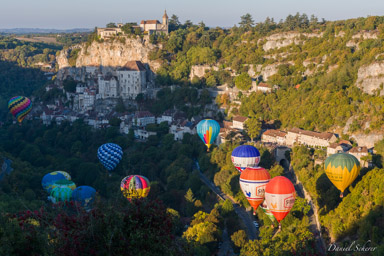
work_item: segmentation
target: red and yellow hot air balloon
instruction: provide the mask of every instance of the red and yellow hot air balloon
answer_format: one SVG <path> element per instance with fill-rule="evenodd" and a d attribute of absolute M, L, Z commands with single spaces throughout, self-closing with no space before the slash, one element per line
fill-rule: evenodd
<path fill-rule="evenodd" d="M 241 189 L 246 197 L 248 201 L 255 211 L 258 207 L 264 200 L 265 188 L 271 177 L 268 171 L 261 167 L 256 168 L 248 168 L 243 171 L 240 176 L 240 185 Z"/>
<path fill-rule="evenodd" d="M 295 201 L 296 194 L 294 186 L 291 181 L 287 178 L 282 176 L 277 176 L 270 180 L 265 189 L 265 200 L 269 209 L 279 223 L 279 229 L 281 229 L 280 221 L 284 219 L 288 214 L 293 206 Z"/>
<path fill-rule="evenodd" d="M 125 177 L 121 182 L 121 183 L 120 187 L 123 194 L 128 200 L 142 198 L 147 196 L 150 190 L 150 185 L 149 181 L 146 177 L 138 175 L 132 175 Z"/>

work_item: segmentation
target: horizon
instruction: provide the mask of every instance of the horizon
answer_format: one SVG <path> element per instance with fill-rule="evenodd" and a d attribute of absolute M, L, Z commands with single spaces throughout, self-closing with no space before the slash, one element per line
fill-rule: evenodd
<path fill-rule="evenodd" d="M 135 22 L 140 23 L 141 20 L 152 19 L 160 20 L 165 10 L 170 18 L 174 14 L 178 16 L 181 24 L 190 19 L 195 25 L 202 21 L 209 27 L 221 27 L 228 28 L 238 24 L 242 15 L 250 13 L 256 23 L 262 22 L 268 17 L 273 18 L 276 23 L 290 15 L 294 15 L 298 12 L 309 16 L 314 15 L 320 20 L 323 18 L 328 21 L 344 20 L 370 16 L 384 16 L 384 2 L 376 0 L 370 0 L 363 2 L 355 0 L 342 0 L 337 2 L 326 0 L 320 3 L 309 3 L 303 0 L 293 0 L 288 3 L 283 0 L 274 0 L 261 5 L 256 2 L 249 3 L 245 0 L 240 0 L 235 3 L 225 0 L 220 2 L 214 1 L 208 3 L 201 0 L 180 3 L 174 0 L 165 0 L 160 2 L 153 0 L 148 0 L 144 3 L 139 2 L 116 0 L 107 3 L 97 0 L 93 1 L 85 0 L 80 3 L 73 0 L 68 0 L 64 6 L 44 0 L 38 0 L 32 3 L 26 0 L 22 0 L 17 3 L 9 2 L 3 6 L 0 12 L 0 29 L 15 29 L 19 28 L 38 29 L 51 29 L 64 30 L 82 28 L 92 29 L 96 27 L 103 27 L 110 22 Z M 20 3 L 25 8 L 20 9 Z M 53 10 L 60 9 L 59 13 Z M 135 8 L 131 8 L 134 2 Z M 116 5 L 122 7 L 116 9 Z"/>

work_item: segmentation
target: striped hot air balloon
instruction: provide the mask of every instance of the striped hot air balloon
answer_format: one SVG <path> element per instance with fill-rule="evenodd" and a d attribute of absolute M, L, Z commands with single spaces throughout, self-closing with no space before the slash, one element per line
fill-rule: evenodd
<path fill-rule="evenodd" d="M 284 219 L 290 211 L 294 204 L 295 200 L 296 192 L 295 194 L 295 189 L 292 183 L 288 178 L 281 176 L 277 176 L 272 179 L 269 182 L 266 186 L 265 193 L 265 200 L 269 209 L 279 223 L 279 229 L 281 229 L 280 221 Z"/>
<path fill-rule="evenodd" d="M 346 188 L 356 179 L 360 172 L 360 164 L 357 158 L 351 154 L 341 153 L 330 155 L 325 161 L 324 168 L 325 166 L 325 172 L 327 176 L 330 180 L 341 192 L 340 197 L 343 197 L 343 193 Z"/>
<path fill-rule="evenodd" d="M 68 201 L 70 201 L 72 196 L 72 189 L 71 189 L 67 187 L 56 187 L 56 188 L 52 190 L 49 199 L 54 203 Z"/>
<path fill-rule="evenodd" d="M 123 194 L 128 200 L 146 197 L 148 194 L 150 190 L 150 186 L 149 181 L 146 177 L 138 175 L 131 175 L 126 177 L 121 181 L 121 185 L 120 187 Z"/>
<path fill-rule="evenodd" d="M 112 143 L 106 143 L 99 147 L 97 155 L 100 161 L 108 171 L 112 171 L 115 168 L 122 158 L 123 153 L 122 149 L 119 145 Z"/>
<path fill-rule="evenodd" d="M 246 197 L 248 201 L 255 211 L 260 204 L 264 201 L 264 196 L 266 184 L 270 181 L 270 175 L 268 171 L 261 167 L 256 168 L 248 168 L 243 171 L 240 176 L 240 185 L 241 189 Z"/>
<path fill-rule="evenodd" d="M 252 168 L 257 167 L 260 161 L 260 153 L 256 147 L 249 145 L 242 145 L 237 147 L 232 151 L 231 159 L 233 163 L 234 166 L 241 172 L 247 168 Z"/>
<path fill-rule="evenodd" d="M 31 101 L 27 97 L 21 96 L 17 96 L 12 98 L 11 98 L 8 103 L 8 108 L 14 117 L 16 117 L 18 122 L 21 123 L 26 116 L 31 110 L 32 109 L 32 105 Z"/>
<path fill-rule="evenodd" d="M 204 142 L 207 147 L 207 151 L 209 151 L 211 145 L 215 140 L 220 131 L 220 125 L 214 120 L 210 119 L 206 119 L 201 121 L 200 121 L 197 126 L 197 132 L 202 141 Z"/>

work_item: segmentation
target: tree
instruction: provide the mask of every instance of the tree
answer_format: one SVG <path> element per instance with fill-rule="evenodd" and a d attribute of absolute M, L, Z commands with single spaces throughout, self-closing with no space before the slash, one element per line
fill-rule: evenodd
<path fill-rule="evenodd" d="M 252 16 L 248 13 L 242 16 L 241 17 L 241 21 L 239 22 L 240 28 L 241 28 L 246 31 L 249 31 L 252 27 L 254 24 L 254 22 Z"/>
<path fill-rule="evenodd" d="M 109 28 L 117 28 L 117 25 L 115 23 L 111 22 L 107 24 L 106 27 Z"/>
<path fill-rule="evenodd" d="M 254 117 L 250 117 L 252 118 L 248 118 L 245 122 L 245 129 L 250 137 L 252 141 L 255 137 L 259 136 L 261 129 L 261 125 L 262 125 L 261 121 Z"/>
<path fill-rule="evenodd" d="M 237 248 L 241 248 L 247 243 L 247 239 L 246 232 L 244 230 L 238 230 L 238 231 L 234 233 L 231 235 L 231 239 L 235 246 L 239 247 Z"/>
<path fill-rule="evenodd" d="M 246 256 L 262 256 L 263 254 L 263 249 L 262 245 L 261 245 L 259 240 L 252 240 L 254 241 L 250 241 L 243 246 L 240 254 Z"/>
<path fill-rule="evenodd" d="M 181 24 L 177 15 L 173 14 L 169 20 L 169 32 L 174 31 L 178 29 L 179 29 L 179 28 Z"/>
<path fill-rule="evenodd" d="M 133 32 L 133 25 L 135 25 L 137 24 L 127 23 L 125 24 L 121 27 L 122 31 L 126 34 L 132 34 Z"/>
<path fill-rule="evenodd" d="M 252 84 L 252 80 L 248 73 L 243 73 L 241 74 L 235 78 L 235 84 L 238 89 L 245 91 L 250 89 Z"/>

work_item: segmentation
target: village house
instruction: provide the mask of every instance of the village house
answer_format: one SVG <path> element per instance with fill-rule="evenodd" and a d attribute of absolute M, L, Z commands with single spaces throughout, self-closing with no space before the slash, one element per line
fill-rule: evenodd
<path fill-rule="evenodd" d="M 368 156 L 369 153 L 367 147 L 363 146 L 357 146 L 359 147 L 354 147 L 349 150 L 348 153 L 356 157 L 360 162 L 363 168 L 364 167 L 368 167 L 369 164 L 371 164 L 367 162 L 369 161 L 365 161 L 361 159 L 362 157 L 367 156 Z"/>
<path fill-rule="evenodd" d="M 291 146 L 293 146 L 295 143 L 314 147 L 327 147 L 332 143 L 336 142 L 337 138 L 334 133 L 322 132 L 318 132 L 308 131 L 297 128 L 292 128 L 294 129 L 289 130 L 286 136 L 286 145 Z"/>
<path fill-rule="evenodd" d="M 261 82 L 256 86 L 256 91 L 260 91 L 264 93 L 268 93 L 272 91 L 272 87 L 269 85 L 265 83 Z"/>
<path fill-rule="evenodd" d="M 352 148 L 352 146 L 350 142 L 345 140 L 342 140 L 338 142 L 340 143 L 331 143 L 327 149 L 327 156 L 338 153 L 348 152 L 347 151 Z"/>
<path fill-rule="evenodd" d="M 134 125 L 141 127 L 144 127 L 149 124 L 156 123 L 155 116 L 151 113 L 148 111 L 138 111 L 135 113 L 134 120 Z"/>
<path fill-rule="evenodd" d="M 147 34 L 151 35 L 152 34 L 156 34 L 161 33 L 168 34 L 169 30 L 168 17 L 166 11 L 165 11 L 162 19 L 162 23 L 161 23 L 157 20 L 142 20 L 140 24 L 141 31 L 142 31 Z"/>
<path fill-rule="evenodd" d="M 105 39 L 113 37 L 118 35 L 122 33 L 122 31 L 121 27 L 116 27 L 118 28 L 97 28 L 97 33 L 100 39 Z"/>
<path fill-rule="evenodd" d="M 145 140 L 147 140 L 149 136 L 156 135 L 158 134 L 155 132 L 147 131 L 144 129 L 138 128 L 140 129 L 135 129 L 134 131 L 134 135 L 136 139 Z"/>
<path fill-rule="evenodd" d="M 163 116 L 161 116 L 156 119 L 156 123 L 159 124 L 163 122 L 168 122 L 166 123 L 171 124 L 173 122 L 173 118 L 174 112 L 173 110 L 167 110 L 161 115 Z"/>
<path fill-rule="evenodd" d="M 99 92 L 97 96 L 98 99 L 114 98 L 118 97 L 118 81 L 116 77 L 109 74 L 104 77 L 103 76 L 102 74 L 98 74 L 98 90 Z"/>
<path fill-rule="evenodd" d="M 245 122 L 248 118 L 249 117 L 237 116 L 233 118 L 233 123 L 232 128 L 237 129 L 241 131 L 245 129 Z"/>
<path fill-rule="evenodd" d="M 281 145 L 285 145 L 286 143 L 286 139 L 287 133 L 282 131 L 272 129 L 268 129 L 262 134 L 261 141 L 264 143 L 273 143 Z"/>
<path fill-rule="evenodd" d="M 171 125 L 170 129 L 170 133 L 174 135 L 174 140 L 178 141 L 183 139 L 184 135 L 187 133 L 192 134 L 196 134 L 196 130 L 195 123 L 191 122 L 193 121 L 183 120 L 185 121 L 175 123 L 175 122 Z"/>

